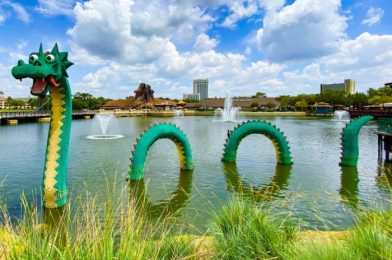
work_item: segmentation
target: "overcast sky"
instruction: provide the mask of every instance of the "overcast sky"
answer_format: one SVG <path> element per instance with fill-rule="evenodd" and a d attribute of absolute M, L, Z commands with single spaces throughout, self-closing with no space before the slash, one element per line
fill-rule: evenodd
<path fill-rule="evenodd" d="M 250 95 L 258 91 L 265 92 L 269 96 L 276 96 L 285 94 L 318 93 L 320 83 L 342 82 L 346 78 L 356 79 L 358 91 L 364 91 L 370 87 L 378 87 L 392 80 L 392 0 L 365 0 L 361 1 L 343 0 L 252 0 L 246 1 L 224 0 L 96 0 L 84 1 L 64 0 L 60 1 L 52 0 L 22 1 L 0 0 L 0 88 L 7 96 L 28 97 L 31 80 L 17 81 L 12 78 L 10 70 L 20 58 L 26 59 L 30 52 L 37 51 L 39 43 L 43 43 L 45 49 L 51 49 L 57 41 L 61 51 L 70 51 L 69 59 L 75 63 L 69 70 L 72 92 L 89 92 L 96 96 L 120 98 L 131 95 L 141 81 L 151 84 L 157 96 L 180 98 L 182 94 L 192 92 L 192 80 L 196 78 L 209 78 L 209 96 L 224 96 L 227 89 L 234 95 Z"/>

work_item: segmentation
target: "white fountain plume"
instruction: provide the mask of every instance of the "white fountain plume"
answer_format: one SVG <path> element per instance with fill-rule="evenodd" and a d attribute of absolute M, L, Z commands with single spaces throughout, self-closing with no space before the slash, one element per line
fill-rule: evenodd
<path fill-rule="evenodd" d="M 350 120 L 350 116 L 348 112 L 344 110 L 336 110 L 334 113 L 334 119 L 340 121 L 346 120 Z"/>
<path fill-rule="evenodd" d="M 184 111 L 179 109 L 176 109 L 175 111 L 176 117 L 184 117 Z"/>
<path fill-rule="evenodd" d="M 86 137 L 87 139 L 102 140 L 107 139 L 105 140 L 112 139 L 118 139 L 124 137 L 123 135 L 111 135 L 113 134 L 108 135 L 107 132 L 110 122 L 114 117 L 114 115 L 106 114 L 96 114 L 94 118 L 99 124 L 101 130 L 101 134 L 99 135 L 90 135 Z"/>
<path fill-rule="evenodd" d="M 113 115 L 109 115 L 99 114 L 95 116 L 95 117 L 99 123 L 101 130 L 102 137 L 103 136 L 105 136 L 107 132 L 108 127 L 111 120 L 114 116 Z"/>
<path fill-rule="evenodd" d="M 232 98 L 229 92 L 226 92 L 226 95 L 224 105 L 224 109 L 219 108 L 215 110 L 215 119 L 218 118 L 220 119 L 216 120 L 214 121 L 232 122 L 236 122 L 240 109 L 239 107 L 233 107 L 233 103 Z"/>

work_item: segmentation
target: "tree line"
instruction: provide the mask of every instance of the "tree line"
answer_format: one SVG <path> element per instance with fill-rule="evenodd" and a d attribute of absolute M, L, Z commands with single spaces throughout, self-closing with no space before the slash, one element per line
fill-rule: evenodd
<path fill-rule="evenodd" d="M 98 109 L 104 105 L 109 99 L 102 97 L 95 97 L 88 93 L 82 93 L 78 92 L 73 95 L 73 110 L 84 110 L 82 109 L 94 110 Z M 7 98 L 7 107 L 22 107 L 28 105 L 34 107 L 38 110 L 51 110 L 50 96 L 46 96 L 45 98 L 31 98 L 26 102 L 22 100 L 14 99 L 10 97 Z"/>
<path fill-rule="evenodd" d="M 365 93 L 347 94 L 343 91 L 333 90 L 326 90 L 321 94 L 301 94 L 294 96 L 282 95 L 276 98 L 280 103 L 280 107 L 295 107 L 299 108 L 304 109 L 317 103 L 324 102 L 328 103 L 333 106 L 341 106 L 348 107 L 361 108 L 367 105 L 375 105 L 379 104 L 392 102 L 392 89 L 388 87 L 382 87 L 377 89 L 371 88 Z"/>

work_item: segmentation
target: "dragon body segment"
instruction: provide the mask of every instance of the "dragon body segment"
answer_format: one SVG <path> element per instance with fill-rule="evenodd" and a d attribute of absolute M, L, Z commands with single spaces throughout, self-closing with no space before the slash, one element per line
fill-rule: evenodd
<path fill-rule="evenodd" d="M 342 144 L 342 155 L 340 163 L 341 166 L 357 166 L 359 154 L 358 137 L 360 129 L 369 121 L 373 119 L 373 116 L 363 116 L 351 121 L 343 130 L 341 138 Z"/>
<path fill-rule="evenodd" d="M 62 206 L 67 202 L 66 179 L 69 146 L 72 115 L 72 98 L 66 69 L 73 64 L 68 61 L 68 56 L 67 52 L 59 52 L 57 43 L 51 51 L 42 52 L 42 44 L 37 53 L 31 53 L 29 57 L 29 63 L 25 64 L 21 59 L 16 66 L 12 70 L 12 74 L 16 79 L 33 78 L 33 84 L 31 88 L 31 94 L 36 96 L 43 97 L 49 92 L 51 97 L 51 118 L 46 152 L 43 181 L 43 199 L 45 208 L 57 208 Z"/>
<path fill-rule="evenodd" d="M 283 133 L 277 128 L 271 124 L 265 121 L 258 121 L 248 121 L 241 124 L 236 127 L 232 132 L 226 141 L 222 161 L 227 162 L 235 162 L 237 154 L 238 147 L 242 139 L 251 134 L 263 134 L 271 140 L 274 145 L 278 164 L 288 165 L 292 165 L 292 160 L 290 151 L 290 147 Z"/>
<path fill-rule="evenodd" d="M 192 170 L 193 168 L 192 151 L 188 140 L 186 136 L 179 128 L 172 124 L 163 123 L 161 124 L 155 125 L 150 128 L 146 131 L 138 138 L 133 150 L 131 159 L 130 172 L 129 170 L 131 180 L 138 180 L 143 178 L 144 174 L 145 162 L 149 148 L 158 140 L 167 138 L 171 140 L 175 143 L 177 147 L 180 166 L 180 170 Z"/>

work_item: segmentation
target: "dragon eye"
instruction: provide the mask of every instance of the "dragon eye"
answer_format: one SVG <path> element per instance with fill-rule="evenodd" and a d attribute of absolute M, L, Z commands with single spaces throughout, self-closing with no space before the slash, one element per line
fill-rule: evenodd
<path fill-rule="evenodd" d="M 31 63 L 38 60 L 38 56 L 36 54 L 32 54 L 31 56 L 30 54 L 29 60 Z"/>
<path fill-rule="evenodd" d="M 50 54 L 46 56 L 46 60 L 48 63 L 52 63 L 56 60 L 55 59 L 54 55 Z"/>

